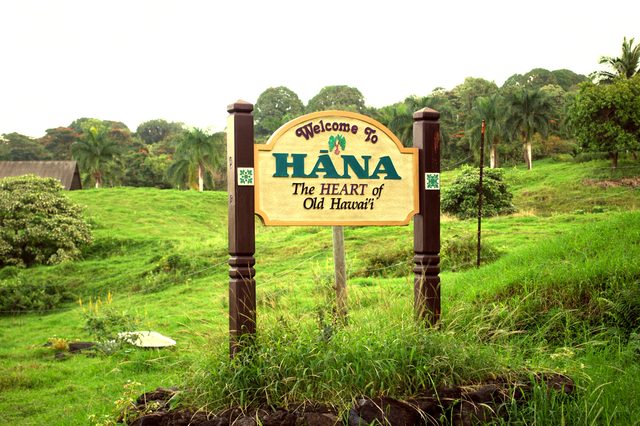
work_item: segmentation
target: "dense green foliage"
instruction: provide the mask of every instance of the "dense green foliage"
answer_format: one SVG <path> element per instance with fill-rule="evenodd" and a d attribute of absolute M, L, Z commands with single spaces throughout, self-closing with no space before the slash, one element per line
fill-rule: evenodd
<path fill-rule="evenodd" d="M 137 136 L 141 138 L 144 143 L 148 145 L 156 144 L 171 138 L 181 133 L 183 129 L 183 125 L 180 123 L 171 122 L 161 119 L 156 119 L 154 120 L 150 120 L 142 123 L 137 127 L 136 132 Z"/>
<path fill-rule="evenodd" d="M 640 150 L 640 75 L 627 79 L 619 78 L 608 84 L 597 85 L 592 83 L 584 83 L 581 87 L 569 112 L 576 136 L 586 150 L 596 152 L 608 152 L 612 160 L 612 167 L 617 167 L 618 154 L 629 150 L 636 151 Z"/>
<path fill-rule="evenodd" d="M 106 170 L 109 164 L 120 151 L 117 141 L 108 135 L 108 128 L 100 125 L 94 126 L 93 125 L 86 130 L 85 135 L 79 140 L 74 143 L 71 147 L 73 158 L 77 160 L 79 165 L 82 170 L 90 174 L 95 183 L 95 187 L 98 188 L 102 186 Z"/>
<path fill-rule="evenodd" d="M 442 211 L 455 216 L 461 219 L 477 217 L 478 211 L 479 177 L 479 169 L 465 166 L 450 186 L 443 189 L 441 200 Z M 500 169 L 485 169 L 483 174 L 482 203 L 482 217 L 489 217 L 501 214 L 513 213 L 515 208 L 512 202 L 513 197 L 504 178 L 504 171 Z"/>
<path fill-rule="evenodd" d="M 254 110 L 255 126 L 255 133 L 257 138 L 261 140 L 265 140 L 282 125 L 288 121 L 303 114 L 304 110 L 304 106 L 297 94 L 288 88 L 283 86 L 272 87 L 261 93 L 256 102 Z"/>
<path fill-rule="evenodd" d="M 326 110 L 343 110 L 363 113 L 365 109 L 365 100 L 363 95 L 357 88 L 343 85 L 336 86 L 327 86 L 320 90 L 320 92 L 310 100 L 307 106 L 307 112 L 312 112 Z"/>
<path fill-rule="evenodd" d="M 61 304 L 73 301 L 72 294 L 64 283 L 49 281 L 42 281 L 26 280 L 23 278 L 6 280 L 0 279 L 0 315 L 5 315 L 9 314 L 13 315 L 26 312 L 41 311 L 45 312 L 60 307 Z"/>
<path fill-rule="evenodd" d="M 196 188 L 200 191 L 204 191 L 205 181 L 208 178 L 214 188 L 219 189 L 224 186 L 226 175 L 226 170 L 224 134 L 220 133 L 210 134 L 198 128 L 193 128 L 184 132 L 179 140 L 176 149 L 174 162 L 167 168 L 167 173 L 171 181 L 179 187 Z"/>
<path fill-rule="evenodd" d="M 9 134 L 5 134 L 0 137 L 0 161 L 22 161 L 45 160 L 49 159 L 50 155 L 40 143 L 33 139 L 23 135 L 14 132 Z"/>
<path fill-rule="evenodd" d="M 550 96 L 544 91 L 540 89 L 518 88 L 507 92 L 507 111 L 505 119 L 505 125 L 512 133 L 522 141 L 525 161 L 528 169 L 532 168 L 533 155 L 532 154 L 532 139 L 534 134 L 538 133 L 544 136 L 548 134 L 550 123 L 553 116 L 553 108 Z"/>
<path fill-rule="evenodd" d="M 92 239 L 89 227 L 81 216 L 81 209 L 61 193 L 62 187 L 57 180 L 40 178 L 33 176 L 0 179 L 0 267 L 8 265 L 30 266 L 36 264 L 53 264 L 76 259 L 80 256 L 82 248 L 91 243 Z"/>

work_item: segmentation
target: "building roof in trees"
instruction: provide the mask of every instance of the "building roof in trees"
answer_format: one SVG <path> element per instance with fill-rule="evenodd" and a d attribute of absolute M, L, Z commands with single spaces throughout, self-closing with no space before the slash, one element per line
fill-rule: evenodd
<path fill-rule="evenodd" d="M 76 161 L 0 161 L 0 178 L 26 175 L 31 174 L 42 177 L 46 177 L 58 179 L 66 190 L 71 190 L 82 189 L 79 171 Z"/>

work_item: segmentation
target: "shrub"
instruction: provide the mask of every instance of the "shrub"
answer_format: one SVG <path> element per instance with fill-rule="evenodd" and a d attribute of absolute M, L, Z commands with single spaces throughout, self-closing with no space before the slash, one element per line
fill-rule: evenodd
<path fill-rule="evenodd" d="M 28 266 L 36 264 L 53 264 L 78 258 L 82 247 L 91 243 L 92 239 L 89 227 L 81 217 L 81 209 L 61 193 L 62 187 L 57 180 L 50 178 L 41 178 L 31 175 L 0 179 L 0 268 L 7 265 Z"/>
<path fill-rule="evenodd" d="M 479 169 L 463 166 L 462 170 L 451 186 L 443 190 L 441 206 L 443 211 L 452 214 L 461 219 L 476 217 L 478 209 Z M 483 179 L 483 205 L 482 214 L 484 218 L 501 214 L 507 214 L 515 212 L 515 208 L 512 203 L 512 196 L 504 179 L 504 173 L 502 169 L 485 169 Z"/>
<path fill-rule="evenodd" d="M 0 313 L 6 314 L 17 313 L 25 311 L 43 311 L 50 310 L 57 307 L 62 303 L 71 301 L 73 298 L 65 285 L 54 282 L 47 282 L 27 281 L 19 277 L 9 281 L 0 281 Z"/>
<path fill-rule="evenodd" d="M 476 265 L 477 257 L 477 235 L 468 233 L 464 233 L 460 235 L 453 235 L 452 237 L 445 239 L 442 243 L 440 255 L 441 259 L 440 266 L 442 271 L 447 270 L 455 272 L 471 268 Z M 491 244 L 487 242 L 482 242 L 481 247 L 481 263 L 486 264 L 495 261 L 500 256 L 500 252 Z"/>
<path fill-rule="evenodd" d="M 403 247 L 386 247 L 369 252 L 363 253 L 364 265 L 361 269 L 350 274 L 351 277 L 403 277 L 408 275 L 412 272 L 414 254 L 412 245 L 408 245 Z"/>

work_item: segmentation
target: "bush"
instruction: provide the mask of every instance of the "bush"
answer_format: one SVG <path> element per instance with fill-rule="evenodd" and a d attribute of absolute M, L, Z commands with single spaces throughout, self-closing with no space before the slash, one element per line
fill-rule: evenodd
<path fill-rule="evenodd" d="M 364 265 L 361 269 L 350 274 L 351 277 L 403 277 L 409 275 L 412 271 L 414 254 L 412 245 L 408 245 L 403 247 L 386 247 L 370 252 L 363 253 Z"/>
<path fill-rule="evenodd" d="M 16 314 L 20 312 L 31 311 L 45 311 L 53 309 L 65 302 L 71 301 L 73 297 L 64 284 L 52 282 L 37 282 L 32 280 L 27 281 L 19 277 L 10 281 L 0 281 L 0 314 Z"/>
<path fill-rule="evenodd" d="M 452 214 L 461 219 L 477 217 L 478 205 L 479 169 L 463 166 L 460 174 L 455 180 L 451 186 L 443 190 L 441 205 L 444 212 Z M 512 203 L 512 195 L 509 191 L 507 185 L 504 181 L 504 174 L 502 169 L 485 169 L 483 179 L 483 201 L 482 216 L 487 217 L 512 213 L 516 210 Z"/>
<path fill-rule="evenodd" d="M 441 258 L 440 267 L 442 271 L 448 270 L 454 272 L 471 268 L 476 266 L 477 258 L 477 234 L 464 233 L 460 235 L 453 235 L 452 237 L 445 239 L 442 243 L 440 254 Z M 481 242 L 481 264 L 486 264 L 495 261 L 500 256 L 501 252 L 488 242 Z"/>
<path fill-rule="evenodd" d="M 54 264 L 78 258 L 82 247 L 91 243 L 92 239 L 89 227 L 81 217 L 81 209 L 61 193 L 62 187 L 57 180 L 50 178 L 41 178 L 31 175 L 0 179 L 0 268 L 8 265 L 27 266 L 38 264 Z"/>

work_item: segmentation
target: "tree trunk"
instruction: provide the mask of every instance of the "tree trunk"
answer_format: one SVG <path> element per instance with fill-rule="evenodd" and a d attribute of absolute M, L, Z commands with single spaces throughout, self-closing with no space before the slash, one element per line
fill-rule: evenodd
<path fill-rule="evenodd" d="M 498 167 L 497 160 L 497 152 L 496 145 L 494 144 L 492 144 L 490 148 L 490 168 L 492 168 L 493 169 Z"/>
<path fill-rule="evenodd" d="M 530 170 L 532 169 L 532 146 L 531 142 L 527 140 L 528 141 L 525 141 L 524 151 L 525 163 L 527 165 L 527 169 Z"/>
<path fill-rule="evenodd" d="M 199 164 L 198 167 L 198 188 L 199 192 L 203 192 L 204 188 L 204 184 L 203 171 L 202 165 Z"/>
<path fill-rule="evenodd" d="M 611 166 L 612 170 L 616 170 L 618 166 L 618 152 L 616 151 L 614 152 L 610 152 L 611 164 Z"/>
<path fill-rule="evenodd" d="M 94 176 L 95 180 L 95 188 L 98 189 L 100 188 L 101 184 L 101 174 L 100 172 L 96 172 Z"/>
<path fill-rule="evenodd" d="M 490 164 L 491 168 L 496 168 L 500 167 L 499 162 L 497 148 L 500 142 L 500 138 L 496 136 L 494 136 L 491 144 L 490 155 Z"/>

